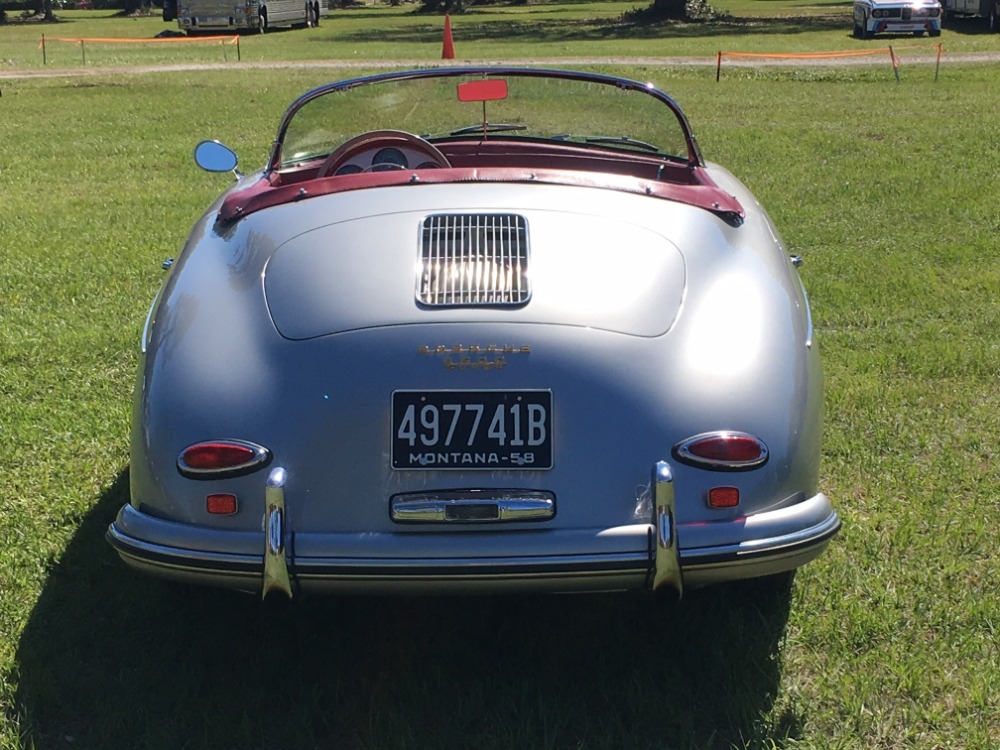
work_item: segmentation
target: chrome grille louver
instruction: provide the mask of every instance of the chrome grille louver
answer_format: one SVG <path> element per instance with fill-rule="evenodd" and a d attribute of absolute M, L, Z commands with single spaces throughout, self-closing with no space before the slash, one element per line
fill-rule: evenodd
<path fill-rule="evenodd" d="M 512 214 L 444 214 L 428 216 L 423 224 L 417 296 L 420 303 L 431 306 L 513 306 L 526 304 L 530 297 L 527 226 L 524 217 Z"/>

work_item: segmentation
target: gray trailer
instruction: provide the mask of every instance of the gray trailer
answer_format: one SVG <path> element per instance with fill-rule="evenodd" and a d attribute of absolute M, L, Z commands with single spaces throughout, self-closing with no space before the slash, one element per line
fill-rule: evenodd
<path fill-rule="evenodd" d="M 1000 29 L 1000 0 L 941 0 L 945 22 L 950 21 L 956 16 L 979 16 L 984 19 L 990 32 L 997 33 Z"/>

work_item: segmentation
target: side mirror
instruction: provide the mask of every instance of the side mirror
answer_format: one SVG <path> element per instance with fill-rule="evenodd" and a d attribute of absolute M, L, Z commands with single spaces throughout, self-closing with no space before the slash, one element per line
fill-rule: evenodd
<path fill-rule="evenodd" d="M 194 150 L 194 157 L 197 164 L 203 169 L 210 172 L 235 172 L 238 162 L 236 154 L 228 147 L 217 141 L 206 140 L 199 143 Z"/>

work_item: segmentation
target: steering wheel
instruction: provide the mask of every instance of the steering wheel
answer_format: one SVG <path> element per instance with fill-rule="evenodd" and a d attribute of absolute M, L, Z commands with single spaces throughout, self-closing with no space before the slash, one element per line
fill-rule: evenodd
<path fill-rule="evenodd" d="M 390 130 L 377 130 L 361 134 L 344 142 L 326 158 L 317 173 L 317 177 L 325 177 L 335 174 L 340 167 L 363 151 L 390 146 L 405 146 L 420 153 L 437 166 L 443 168 L 450 168 L 450 163 L 445 155 L 432 144 L 416 135 L 404 131 Z"/>

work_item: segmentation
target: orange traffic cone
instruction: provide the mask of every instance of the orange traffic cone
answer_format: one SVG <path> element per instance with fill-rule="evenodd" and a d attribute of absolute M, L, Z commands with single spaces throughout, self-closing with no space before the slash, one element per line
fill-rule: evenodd
<path fill-rule="evenodd" d="M 442 53 L 442 59 L 455 59 L 455 53 L 453 40 L 450 21 L 450 16 L 446 13 L 445 18 L 444 35 Z"/>

